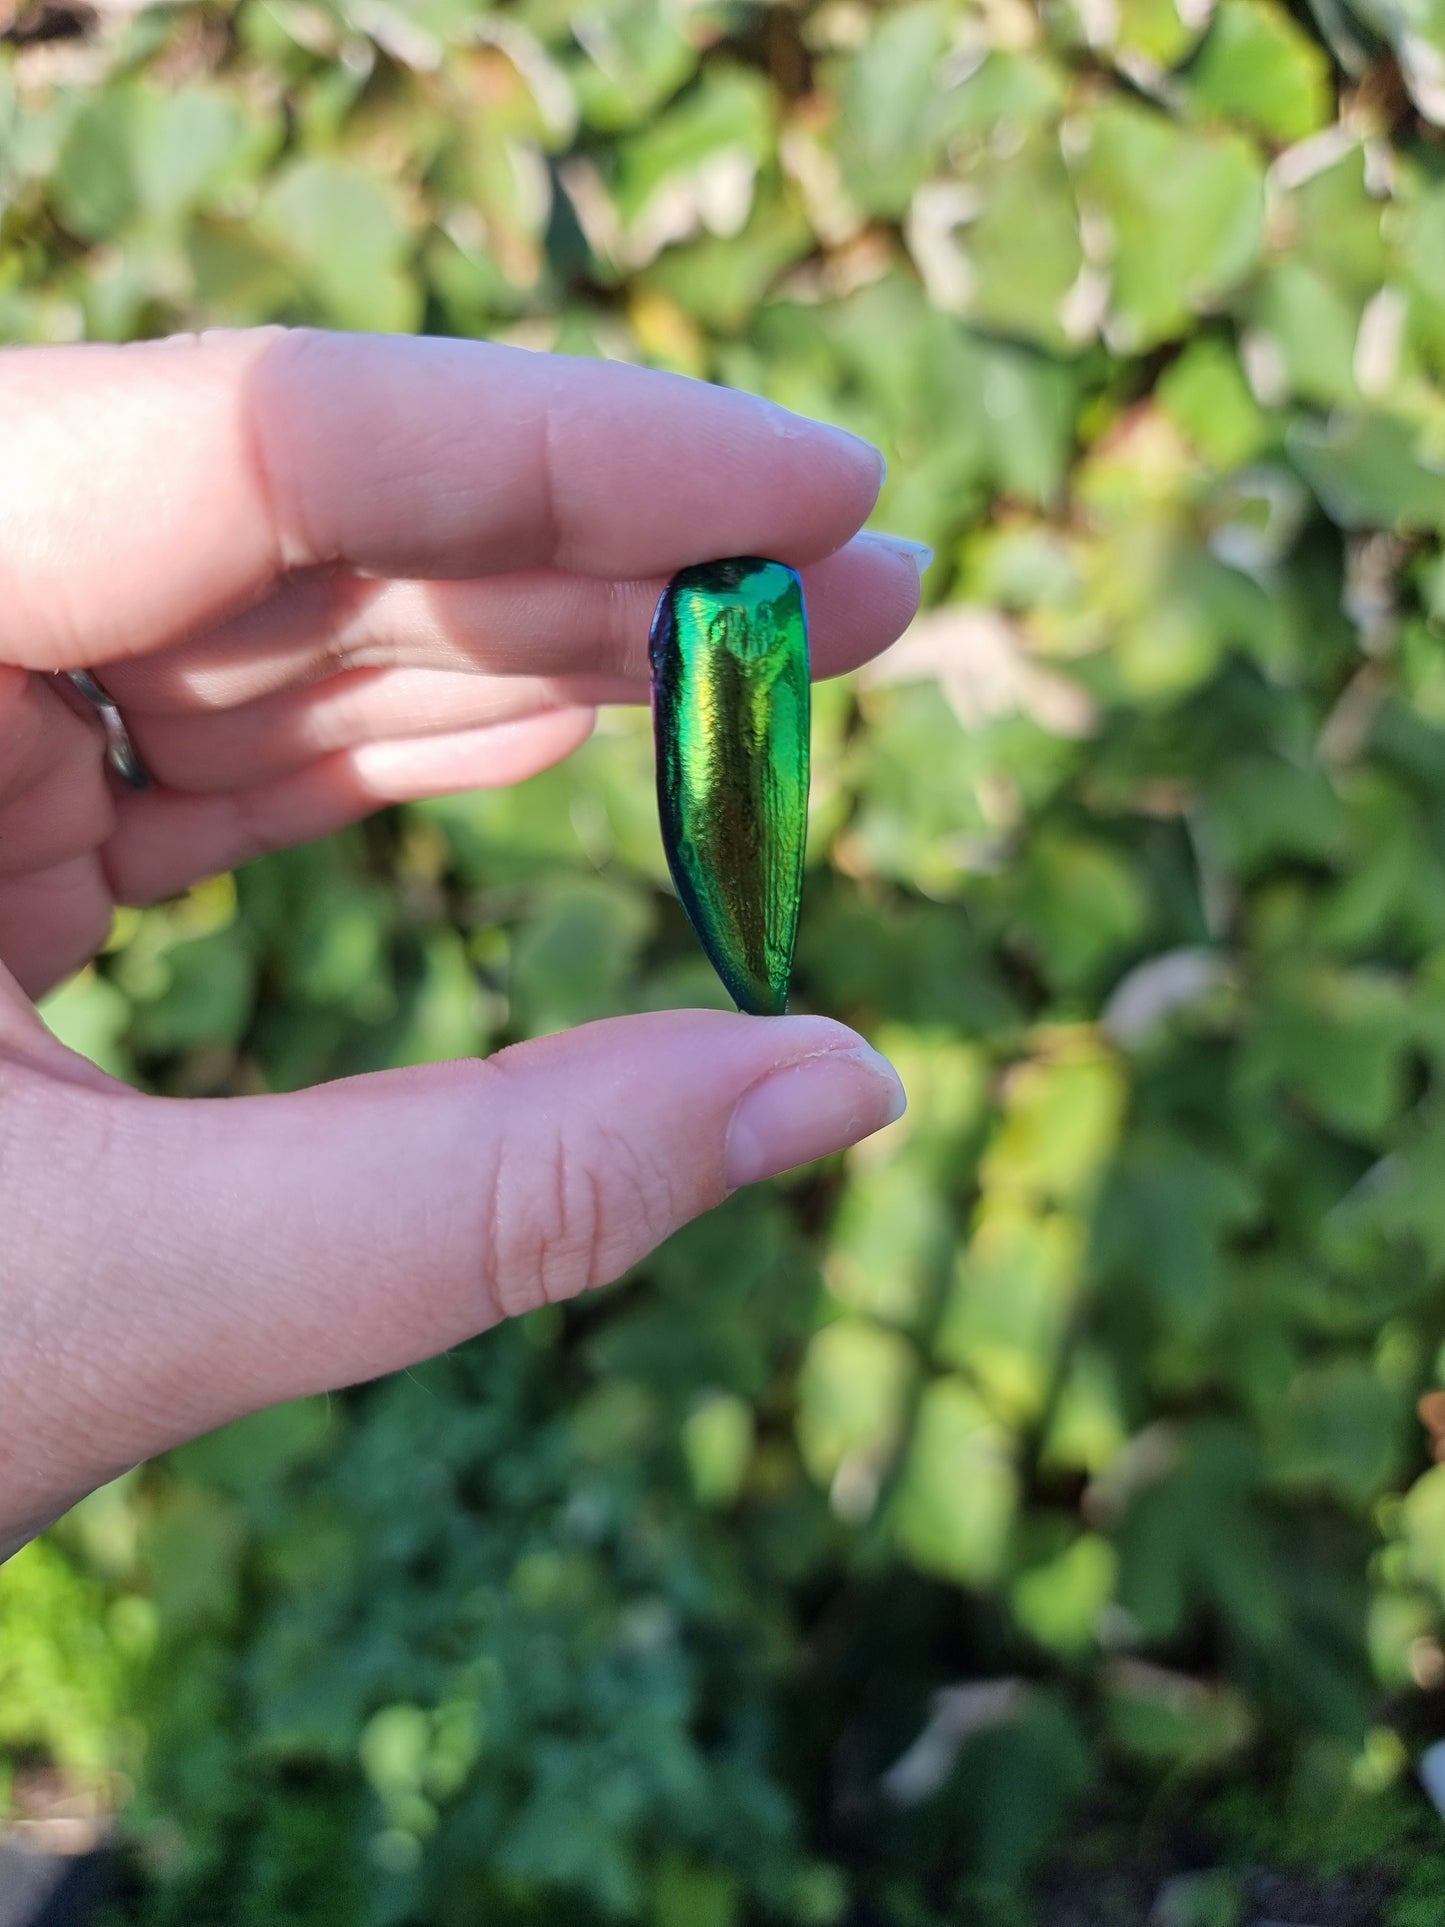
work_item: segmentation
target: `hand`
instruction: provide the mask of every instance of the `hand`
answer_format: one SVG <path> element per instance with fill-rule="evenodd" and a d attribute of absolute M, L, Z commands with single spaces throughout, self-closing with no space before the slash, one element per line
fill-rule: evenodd
<path fill-rule="evenodd" d="M 612 1278 L 732 1189 L 858 1140 L 902 1109 L 897 1078 L 854 1034 L 829 1020 L 679 1012 L 610 1021 L 471 1061 L 357 1078 L 292 1096 L 181 1102 L 138 1096 L 59 1046 L 27 1002 L 89 958 L 107 935 L 115 903 L 147 903 L 265 851 L 325 834 L 390 801 L 523 780 L 581 744 L 598 703 L 645 699 L 648 620 L 666 578 L 686 562 L 751 552 L 803 569 L 819 674 L 855 667 L 900 634 L 918 602 L 911 548 L 857 532 L 876 499 L 882 463 L 864 443 L 741 394 L 638 369 L 465 343 L 254 331 L 117 348 L 10 350 L 0 354 L 0 1192 L 0 1557 L 90 1489 L 145 1457 L 261 1405 L 374 1376 L 434 1353 L 508 1316 Z M 53 671 L 94 668 L 118 704 L 156 783 L 133 795 L 107 777 L 97 721 L 66 696 Z"/>

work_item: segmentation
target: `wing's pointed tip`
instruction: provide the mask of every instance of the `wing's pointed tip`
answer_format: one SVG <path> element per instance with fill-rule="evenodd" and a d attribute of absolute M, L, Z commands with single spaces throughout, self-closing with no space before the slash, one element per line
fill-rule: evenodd
<path fill-rule="evenodd" d="M 754 1016 L 773 1017 L 785 1015 L 787 1011 L 789 986 L 758 982 L 730 981 L 724 975 L 724 982 L 741 1013 Z"/>

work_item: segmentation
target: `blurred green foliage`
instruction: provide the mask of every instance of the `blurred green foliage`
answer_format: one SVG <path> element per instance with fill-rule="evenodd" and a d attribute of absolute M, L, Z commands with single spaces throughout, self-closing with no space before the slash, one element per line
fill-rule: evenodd
<path fill-rule="evenodd" d="M 52 1766 L 124 1803 L 145 1924 L 1025 1922 L 1036 1867 L 1146 1862 L 1173 1828 L 1226 1857 L 1364 1861 L 1387 1883 L 1373 1920 L 1438 1920 L 1445 1864 L 1401 1787 L 1445 1681 L 1445 11 L 1433 0 L 240 0 L 234 5 L 0 6 L 0 338 L 122 337 L 267 320 L 494 337 L 641 360 L 763 392 L 877 439 L 891 462 L 880 524 L 935 543 L 929 605 L 909 639 L 855 683 L 818 692 L 814 821 L 798 981 L 801 1005 L 843 1015 L 890 1050 L 912 1095 L 909 1119 L 881 1145 L 767 1191 L 736 1198 L 610 1293 L 487 1337 L 422 1371 L 322 1404 L 263 1414 L 171 1457 L 86 1504 L 0 1574 L 0 1743 L 21 1803 L 27 1771 Z M 524 787 L 400 812 L 123 922 L 96 970 L 61 991 L 49 1016 L 106 1067 L 169 1093 L 288 1086 L 490 1046 L 616 1011 L 720 1000 L 664 884 L 645 718 L 617 714 L 568 766 Z M 1234 1921 L 1240 1890 L 1188 1863 L 1169 1920 Z"/>

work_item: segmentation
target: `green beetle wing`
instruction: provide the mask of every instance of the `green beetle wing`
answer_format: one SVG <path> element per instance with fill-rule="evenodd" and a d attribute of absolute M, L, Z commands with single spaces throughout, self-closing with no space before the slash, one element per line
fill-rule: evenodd
<path fill-rule="evenodd" d="M 753 557 L 686 568 L 673 579 L 659 604 L 650 639 L 660 821 L 668 862 L 680 899 L 706 953 L 739 1008 L 755 1014 L 780 1014 L 786 1008 L 799 916 L 807 822 L 810 733 L 810 678 L 805 607 L 799 575 L 786 565 Z"/>

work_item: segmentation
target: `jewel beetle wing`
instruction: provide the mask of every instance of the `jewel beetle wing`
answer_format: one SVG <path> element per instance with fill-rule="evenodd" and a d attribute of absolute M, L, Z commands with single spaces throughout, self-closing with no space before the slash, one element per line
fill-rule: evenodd
<path fill-rule="evenodd" d="M 668 862 L 680 899 L 706 953 L 738 1007 L 753 1014 L 781 1014 L 786 1007 L 799 915 L 807 821 L 810 736 L 810 675 L 802 583 L 792 567 L 755 557 L 690 566 L 673 578 L 659 604 L 650 637 L 659 812 Z"/>

